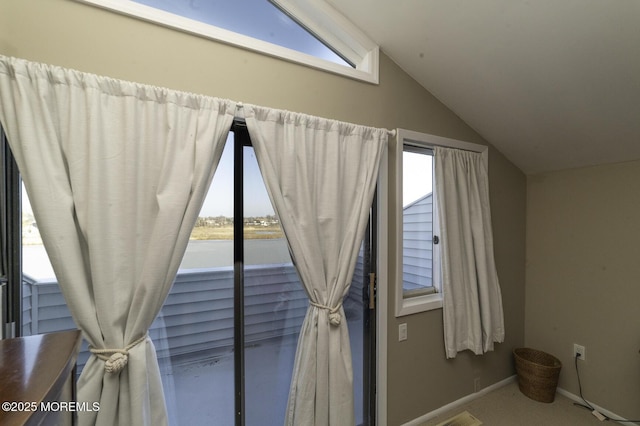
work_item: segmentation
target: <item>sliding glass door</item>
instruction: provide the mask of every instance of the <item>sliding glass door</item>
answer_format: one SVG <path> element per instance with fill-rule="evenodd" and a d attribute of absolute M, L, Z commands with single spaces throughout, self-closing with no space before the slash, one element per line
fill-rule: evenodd
<path fill-rule="evenodd" d="M 165 385 L 175 393 L 174 418 L 177 424 L 264 425 L 282 425 L 284 421 L 299 332 L 308 306 L 308 299 L 296 273 L 279 221 L 270 202 L 246 128 L 238 122 L 229 138 L 219 166 L 204 204 L 172 293 L 178 292 L 181 285 L 180 276 L 187 275 L 202 277 L 201 285 L 213 297 L 203 306 L 210 306 L 212 327 L 225 330 L 200 337 L 213 349 L 178 357 L 172 356 L 169 370 L 174 383 Z M 375 317 L 369 307 L 369 269 L 374 267 L 369 260 L 371 231 L 363 245 L 352 287 L 344 303 L 349 328 L 353 361 L 357 424 L 370 424 L 373 403 L 372 349 L 375 345 L 369 320 Z M 193 295 L 200 302 L 206 297 Z"/>
<path fill-rule="evenodd" d="M 283 425 L 298 336 L 308 305 L 308 300 L 289 255 L 287 244 L 266 191 L 246 129 L 242 123 L 236 123 L 229 137 L 221 160 L 193 231 L 177 277 L 162 309 L 150 330 L 159 361 L 170 422 L 174 425 Z M 17 335 L 29 335 L 75 328 L 46 255 L 26 196 L 18 183 L 6 182 L 2 206 L 4 253 L 8 255 L 2 265 L 3 280 L 13 271 L 24 274 L 20 285 L 11 290 L 5 306 L 15 308 Z M 357 424 L 372 424 L 375 411 L 374 392 L 375 315 L 369 300 L 371 288 L 369 273 L 376 269 L 372 261 L 375 230 L 370 229 L 363 244 L 350 291 L 343 304 L 349 328 L 353 365 Z M 19 242 L 5 238 L 10 230 L 16 231 L 16 219 L 11 225 L 11 205 L 15 213 L 21 211 Z M 89 356 L 85 343 L 79 358 L 79 372 Z M 9 321 L 14 318 L 3 313 Z M 22 252 L 22 265 L 18 260 Z"/>
<path fill-rule="evenodd" d="M 260 425 L 267 419 L 274 424 L 283 425 L 298 335 L 309 303 L 291 261 L 287 244 L 269 198 L 259 171 L 253 148 L 247 144 L 247 136 L 239 129 L 235 137 L 242 137 L 243 177 L 242 187 L 243 211 L 243 237 L 244 251 L 243 264 L 244 288 L 242 317 L 244 360 L 244 420 L 247 425 Z"/>
<path fill-rule="evenodd" d="M 20 231 L 21 227 L 20 208 L 20 178 L 17 166 L 10 151 L 4 132 L 0 126 L 0 258 L 0 339 L 16 335 L 16 328 L 20 323 L 20 294 L 21 270 Z"/>

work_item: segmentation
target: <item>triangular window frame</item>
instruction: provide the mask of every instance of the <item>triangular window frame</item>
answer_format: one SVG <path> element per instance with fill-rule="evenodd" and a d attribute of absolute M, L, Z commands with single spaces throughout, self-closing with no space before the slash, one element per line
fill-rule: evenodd
<path fill-rule="evenodd" d="M 375 84 L 379 83 L 379 47 L 351 22 L 325 1 L 293 0 L 270 0 L 279 8 L 314 36 L 356 66 L 354 67 L 340 64 L 208 24 L 201 22 L 128 0 L 75 0 L 80 2 L 184 32 L 303 65 Z"/>

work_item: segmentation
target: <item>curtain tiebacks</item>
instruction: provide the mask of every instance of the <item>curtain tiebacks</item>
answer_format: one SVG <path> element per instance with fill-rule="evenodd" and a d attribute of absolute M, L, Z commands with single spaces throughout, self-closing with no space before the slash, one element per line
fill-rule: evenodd
<path fill-rule="evenodd" d="M 122 349 L 100 349 L 90 346 L 89 347 L 90 352 L 97 356 L 101 360 L 105 361 L 105 371 L 108 373 L 118 373 L 124 369 L 128 362 L 128 356 L 129 352 L 132 348 L 146 340 L 148 333 L 145 333 L 143 336 L 128 345 Z"/>
<path fill-rule="evenodd" d="M 329 319 L 331 324 L 335 326 L 340 325 L 341 321 L 341 316 L 339 311 L 342 306 L 342 301 L 334 308 L 316 303 L 311 300 L 309 304 L 317 308 L 322 309 L 329 311 Z"/>

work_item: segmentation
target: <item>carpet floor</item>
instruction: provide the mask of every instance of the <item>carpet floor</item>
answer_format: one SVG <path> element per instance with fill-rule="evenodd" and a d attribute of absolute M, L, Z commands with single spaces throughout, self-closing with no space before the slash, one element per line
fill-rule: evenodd
<path fill-rule="evenodd" d="M 602 422 L 597 419 L 586 409 L 574 405 L 572 400 L 557 393 L 553 403 L 541 403 L 533 400 L 521 393 L 515 381 L 441 415 L 426 422 L 421 426 L 435 426 L 465 411 L 481 421 L 483 425 L 490 426 L 583 426 L 598 425 L 602 426 Z M 617 424 L 609 422 L 606 424 Z"/>

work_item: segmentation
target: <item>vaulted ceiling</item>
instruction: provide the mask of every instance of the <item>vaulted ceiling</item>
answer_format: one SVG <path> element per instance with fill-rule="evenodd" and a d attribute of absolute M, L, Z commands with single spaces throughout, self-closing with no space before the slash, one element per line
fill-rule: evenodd
<path fill-rule="evenodd" d="M 527 174 L 599 164 L 640 159 L 640 2 L 636 0 L 396 0 L 326 0 L 361 29 L 379 45 L 381 50 L 468 124 L 509 158 Z"/>

